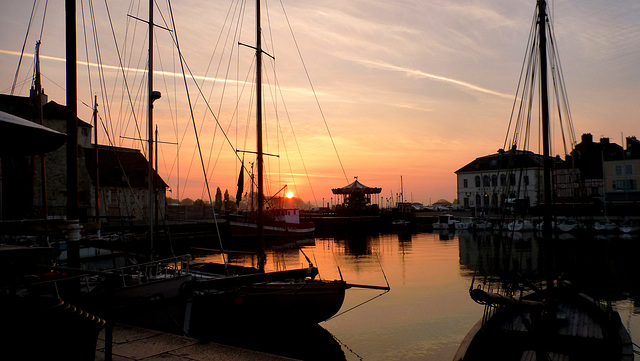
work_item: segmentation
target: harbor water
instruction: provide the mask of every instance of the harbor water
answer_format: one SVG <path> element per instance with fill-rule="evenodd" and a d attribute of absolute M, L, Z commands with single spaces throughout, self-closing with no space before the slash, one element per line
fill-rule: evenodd
<path fill-rule="evenodd" d="M 475 282 L 481 282 L 484 275 L 499 275 L 505 271 L 514 272 L 528 278 L 537 275 L 560 277 L 570 281 L 586 293 L 600 300 L 608 300 L 619 313 L 635 344 L 640 344 L 640 267 L 638 262 L 640 239 L 636 236 L 623 238 L 616 236 L 575 237 L 568 235 L 558 237 L 551 242 L 540 242 L 532 232 L 511 234 L 507 237 L 497 232 L 443 231 L 439 233 L 414 231 L 410 233 L 370 234 L 345 234 L 299 241 L 300 250 L 292 244 L 271 247 L 268 254 L 267 270 L 307 266 L 307 258 L 317 266 L 323 279 L 344 279 L 347 283 L 383 286 L 389 284 L 390 292 L 357 288 L 348 289 L 342 309 L 335 317 L 311 329 L 283 329 L 276 325 L 264 325 L 243 331 L 241 335 L 230 335 L 229 342 L 239 346 L 305 360 L 421 360 L 450 361 L 465 335 L 482 316 L 483 306 L 475 303 L 469 296 L 469 290 L 475 275 Z M 248 264 L 251 260 L 239 258 L 231 261 Z"/>

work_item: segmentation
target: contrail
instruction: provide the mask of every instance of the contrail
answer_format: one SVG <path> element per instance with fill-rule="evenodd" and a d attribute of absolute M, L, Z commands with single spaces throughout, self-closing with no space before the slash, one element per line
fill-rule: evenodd
<path fill-rule="evenodd" d="M 182 78 L 182 74 L 178 73 L 162 71 L 158 71 L 154 70 L 154 74 L 176 77 L 178 78 Z M 67 59 L 52 56 L 40 55 L 41 59 L 53 60 L 54 61 L 65 62 Z M 222 79 L 202 76 L 198 76 L 194 75 L 193 78 L 200 80 L 211 81 L 222 81 Z M 125 67 L 124 70 L 130 72 L 146 73 L 146 69 L 131 68 Z M 9 55 L 20 56 L 19 52 L 4 50 L 0 49 L 0 53 Z M 111 65 L 106 65 L 102 64 L 102 69 L 120 70 L 120 67 Z M 77 63 L 83 65 L 87 65 L 98 68 L 100 66 L 95 63 L 87 63 L 87 62 L 78 60 Z M 33 58 L 34 54 L 25 53 L 23 56 Z"/>
<path fill-rule="evenodd" d="M 501 93 L 465 82 L 433 74 L 426 73 L 422 71 L 414 69 L 405 68 L 386 63 L 370 61 L 368 60 L 354 60 L 357 62 L 374 67 L 401 72 L 411 75 L 433 79 L 454 84 L 473 90 L 509 99 L 513 99 L 513 95 Z"/>

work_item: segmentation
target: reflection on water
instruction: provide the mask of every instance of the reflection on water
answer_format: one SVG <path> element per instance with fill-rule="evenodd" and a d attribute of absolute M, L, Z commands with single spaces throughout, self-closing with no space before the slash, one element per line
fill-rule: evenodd
<path fill-rule="evenodd" d="M 295 358 L 311 360 L 421 360 L 450 361 L 464 336 L 481 317 L 484 308 L 470 300 L 468 291 L 473 275 L 502 275 L 506 272 L 517 272 L 532 279 L 561 275 L 594 297 L 613 301 L 636 344 L 640 344 L 640 302 L 639 238 L 623 239 L 616 237 L 560 237 L 551 242 L 542 242 L 532 233 L 509 235 L 487 232 L 461 232 L 338 235 L 301 242 L 303 254 L 294 247 L 276 246 L 268 252 L 267 270 L 293 268 L 307 265 L 306 255 L 319 269 L 323 279 L 338 279 L 342 276 L 347 282 L 356 284 L 385 285 L 387 278 L 392 290 L 378 298 L 380 290 L 348 289 L 341 312 L 349 311 L 321 324 L 315 330 L 296 330 L 290 335 L 272 325 L 265 325 L 255 334 L 245 333 L 238 339 L 230 339 L 237 345 Z M 234 263 L 252 263 L 252 258 L 237 258 Z"/>

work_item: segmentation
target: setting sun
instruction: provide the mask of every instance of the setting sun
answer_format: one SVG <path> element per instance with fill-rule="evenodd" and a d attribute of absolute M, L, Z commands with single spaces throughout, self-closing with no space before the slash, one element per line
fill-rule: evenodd
<path fill-rule="evenodd" d="M 286 197 L 290 199 L 293 197 L 293 193 L 290 191 L 286 193 Z"/>

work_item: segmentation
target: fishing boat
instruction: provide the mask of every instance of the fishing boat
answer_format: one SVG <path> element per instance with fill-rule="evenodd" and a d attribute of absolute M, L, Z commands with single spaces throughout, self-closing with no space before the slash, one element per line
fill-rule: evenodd
<path fill-rule="evenodd" d="M 300 217 L 300 209 L 296 208 L 276 208 L 265 212 L 264 227 L 264 232 L 266 237 L 304 237 L 313 235 L 316 227 L 314 222 L 301 222 Z M 228 222 L 231 229 L 231 233 L 233 237 L 256 237 L 258 227 L 256 217 L 249 215 L 241 216 L 230 216 Z"/>
<path fill-rule="evenodd" d="M 633 360 L 633 343 L 618 314 L 609 302 L 600 302 L 588 296 L 564 280 L 540 274 L 538 282 L 519 275 L 517 270 L 503 270 L 496 278 L 486 275 L 476 286 L 474 278 L 469 289 L 470 298 L 484 306 L 483 316 L 465 337 L 453 359 L 455 361 L 492 360 Z M 538 0 L 531 37 L 533 48 L 532 54 L 540 55 L 534 63 L 540 66 L 541 117 L 544 159 L 543 165 L 544 185 L 544 216 L 541 241 L 549 254 L 540 255 L 544 264 L 549 265 L 554 244 L 557 240 L 553 238 L 551 225 L 552 213 L 551 160 L 549 142 L 549 116 L 547 86 L 547 33 L 551 36 L 546 0 Z M 534 93 L 532 85 L 530 93 Z"/>

